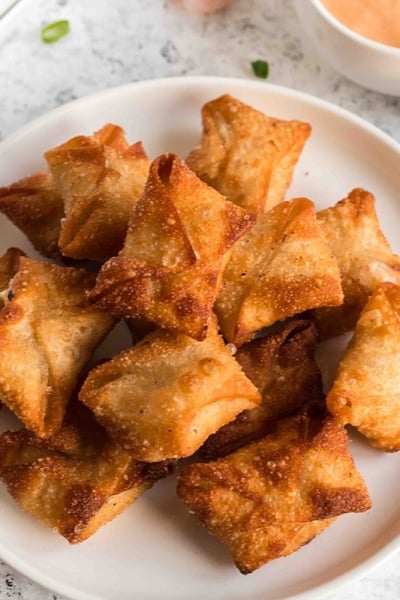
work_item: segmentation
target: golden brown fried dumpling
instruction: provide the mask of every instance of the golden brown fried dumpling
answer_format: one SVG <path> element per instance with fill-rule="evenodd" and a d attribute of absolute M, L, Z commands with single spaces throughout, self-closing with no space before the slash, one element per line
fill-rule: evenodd
<path fill-rule="evenodd" d="M 201 456 L 207 459 L 225 455 L 248 443 L 265 435 L 270 429 L 276 419 L 298 413 L 306 405 L 322 404 L 323 400 L 321 373 L 314 359 L 314 353 L 317 340 L 316 326 L 310 321 L 300 319 L 289 322 L 276 332 L 245 344 L 236 352 L 235 358 L 241 366 L 244 372 L 257 388 L 262 396 L 262 402 L 258 407 L 241 412 L 235 420 L 227 424 L 210 437 L 200 450 Z"/>
<path fill-rule="evenodd" d="M 5 484 L 9 492 L 20 506 L 38 520 L 62 535 L 71 543 L 78 543 L 92 535 L 101 527 L 119 514 L 156 481 L 169 473 L 170 467 L 167 463 L 149 465 L 135 461 L 131 456 L 111 441 L 103 429 L 89 418 L 66 424 L 55 434 L 44 441 L 25 429 L 5 432 L 0 437 L 0 478 Z"/>
<path fill-rule="evenodd" d="M 86 295 L 94 282 L 94 275 L 86 271 L 49 264 L 22 257 L 19 262 L 19 270 L 12 280 L 10 301 L 0 313 L 0 343 L 2 351 L 0 365 L 0 396 L 5 404 L 19 417 L 25 426 L 42 438 L 51 435 L 61 426 L 67 402 L 81 373 L 92 353 L 115 323 L 110 315 L 87 306 Z"/>
<path fill-rule="evenodd" d="M 400 257 L 394 254 L 380 227 L 375 208 L 375 197 L 369 192 L 358 188 L 351 191 L 349 195 L 334 206 L 317 213 L 317 219 L 325 239 L 338 261 L 342 276 L 342 284 L 344 295 L 344 305 L 337 307 L 316 309 L 315 316 L 321 339 L 341 334 L 353 328 L 372 290 L 380 283 L 387 281 L 400 285 Z"/>
<path fill-rule="evenodd" d="M 400 355 L 400 287 L 390 283 L 384 283 L 377 287 L 372 293 L 357 323 L 354 335 L 347 348 L 340 362 L 333 386 L 327 397 L 328 410 L 343 424 L 349 423 L 355 427 L 370 440 L 373 445 L 386 451 L 400 451 L 400 375 L 399 371 Z"/>
<path fill-rule="evenodd" d="M 310 124 L 297 121 L 289 121 L 270 117 L 229 95 L 224 95 L 203 105 L 202 113 L 203 131 L 201 142 L 188 156 L 187 163 L 201 179 L 216 189 L 234 203 L 254 212 L 262 212 L 271 208 L 284 199 L 285 193 L 291 182 L 294 169 L 305 143 L 310 135 L 311 129 Z"/>
<path fill-rule="evenodd" d="M 50 173 L 37 173 L 19 180 L 7 187 L 0 188 L 0 211 L 6 215 L 26 236 L 37 251 L 45 257 L 59 257 L 58 242 L 60 230 L 60 222 L 64 215 L 64 205 L 60 194 L 56 188 Z"/>
<path fill-rule="evenodd" d="M 63 255 L 77 259 L 87 259 L 102 262 L 114 255 L 122 248 L 129 221 L 135 204 L 142 193 L 147 177 L 150 162 L 140 142 L 128 147 L 122 131 L 118 126 L 108 125 L 92 136 L 78 136 L 55 148 L 46 152 L 45 157 L 57 188 L 63 200 L 65 213 L 58 242 Z"/>
<path fill-rule="evenodd" d="M 336 260 L 323 239 L 316 220 L 314 205 L 310 200 L 299 198 L 281 203 L 267 213 L 258 216 L 255 226 L 235 244 L 223 275 L 223 284 L 216 301 L 215 308 L 222 331 L 227 340 L 238 345 L 251 339 L 258 330 L 285 318 L 319 306 L 333 306 L 341 304 L 343 297 L 340 282 L 340 273 Z"/>
<path fill-rule="evenodd" d="M 225 543 L 241 573 L 250 573 L 271 560 L 291 553 L 310 540 L 342 513 L 367 511 L 371 505 L 365 483 L 356 468 L 348 449 L 346 431 L 331 417 L 314 419 L 305 416 L 283 419 L 274 432 L 214 462 L 192 464 L 183 468 L 178 483 L 178 495 L 206 528 Z"/>
<path fill-rule="evenodd" d="M 257 406 L 261 400 L 257 390 L 244 374 L 219 335 L 214 331 L 210 331 L 206 339 L 200 342 L 189 337 L 166 330 L 157 330 L 147 336 L 133 347 L 91 371 L 81 389 L 79 399 L 90 408 L 115 441 L 132 454 L 136 459 L 150 462 L 190 456 L 201 446 L 208 436 L 245 409 Z"/>
<path fill-rule="evenodd" d="M 205 338 L 226 254 L 232 244 L 254 223 L 254 216 L 228 201 L 204 183 L 174 154 L 164 154 L 152 163 L 144 194 L 136 205 L 123 248 L 118 257 L 111 258 L 101 269 L 91 296 L 95 305 L 121 316 L 145 319 L 165 328 L 173 329 L 200 340 Z"/>

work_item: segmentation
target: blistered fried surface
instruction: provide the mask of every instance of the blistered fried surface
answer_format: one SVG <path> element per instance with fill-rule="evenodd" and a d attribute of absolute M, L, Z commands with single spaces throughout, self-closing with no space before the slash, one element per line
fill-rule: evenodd
<path fill-rule="evenodd" d="M 204 106 L 202 140 L 185 161 L 168 152 L 150 163 L 141 142 L 130 145 L 122 128 L 110 122 L 93 134 L 79 136 L 46 153 L 50 173 L 38 173 L 0 190 L 0 208 L 27 236 L 38 251 L 67 265 L 86 258 L 104 264 L 95 283 L 93 273 L 34 262 L 13 248 L 0 258 L 0 343 L 0 396 L 26 427 L 0 436 L 0 477 L 21 507 L 74 543 L 87 538 L 170 470 L 171 463 L 198 454 L 207 459 L 225 455 L 225 460 L 184 468 L 177 492 L 203 523 L 227 544 L 239 569 L 246 574 L 272 559 L 290 554 L 323 530 L 343 512 L 367 510 L 371 501 L 348 453 L 344 424 L 351 421 L 380 448 L 398 450 L 397 381 L 381 383 L 377 369 L 389 380 L 395 376 L 394 367 L 373 360 L 380 342 L 384 355 L 398 363 L 393 337 L 397 304 L 387 289 L 372 312 L 380 337 L 365 354 L 364 371 L 358 362 L 338 393 L 337 422 L 326 416 L 319 371 L 313 359 L 316 326 L 300 316 L 332 312 L 348 325 L 381 279 L 397 280 L 398 264 L 379 228 L 370 193 L 354 189 L 344 201 L 316 217 L 313 203 L 305 198 L 284 202 L 297 160 L 310 132 L 310 124 L 272 118 L 225 94 Z M 120 316 L 127 322 L 135 346 L 89 372 L 76 404 L 76 395 L 93 350 Z M 362 380 L 363 400 L 344 395 Z M 343 308 L 335 310 L 343 301 L 342 281 L 347 286 Z M 106 348 L 112 354 L 115 337 Z M 376 421 L 372 416 L 377 395 Z M 384 404 L 382 390 L 390 400 Z"/>
<path fill-rule="evenodd" d="M 6 305 L 12 295 L 10 292 L 10 283 L 15 274 L 18 270 L 20 257 L 25 255 L 22 251 L 16 248 L 9 248 L 0 258 L 0 309 Z"/>
<path fill-rule="evenodd" d="M 135 207 L 123 249 L 118 257 L 114 257 L 102 267 L 91 295 L 95 305 L 121 316 L 146 319 L 162 327 L 176 330 L 200 340 L 206 336 L 226 254 L 232 245 L 254 222 L 254 217 L 242 209 L 225 200 L 220 194 L 199 180 L 195 174 L 174 154 L 166 154 L 161 156 L 152 163 L 144 194 Z"/>
<path fill-rule="evenodd" d="M 253 228 L 235 244 L 224 272 L 222 287 L 218 295 L 215 308 L 223 333 L 227 340 L 239 345 L 251 339 L 257 331 L 278 321 L 311 308 L 321 306 L 334 306 L 342 303 L 343 297 L 340 281 L 340 274 L 337 262 L 323 239 L 315 217 L 315 208 L 310 200 L 300 198 L 287 202 L 282 202 L 267 213 L 258 216 L 257 221 Z"/>
<path fill-rule="evenodd" d="M 58 242 L 60 230 L 60 222 L 64 215 L 64 205 L 60 194 L 56 188 L 52 176 L 47 173 L 38 173 L 26 177 L 6 187 L 0 188 L 0 211 L 8 217 L 26 236 L 36 250 L 45 257 L 59 257 Z"/>
<path fill-rule="evenodd" d="M 128 454 L 112 442 L 103 429 L 87 416 L 83 420 L 68 422 L 54 435 L 46 440 L 40 439 L 25 429 L 0 435 L 0 477 L 13 497 L 20 506 L 38 520 L 64 536 L 71 543 L 81 542 L 96 532 L 99 528 L 119 514 L 156 481 L 170 472 L 171 467 L 167 463 L 151 465 L 137 462 Z"/>
<path fill-rule="evenodd" d="M 109 124 L 92 136 L 78 136 L 53 149 L 46 152 L 45 156 L 56 187 L 63 201 L 65 216 L 63 220 L 58 243 L 63 255 L 77 259 L 86 259 L 103 262 L 121 250 L 133 209 L 144 188 L 150 163 L 141 142 L 129 146 L 120 127 Z"/>
<path fill-rule="evenodd" d="M 339 202 L 333 208 L 328 208 L 317 213 L 317 218 L 324 237 L 338 261 L 341 272 L 344 297 L 344 303 L 341 307 L 317 309 L 315 315 L 321 338 L 325 339 L 352 330 L 369 296 L 375 287 L 385 281 L 400 285 L 400 257 L 394 254 L 380 227 L 375 207 L 375 198 L 369 191 L 358 188 L 351 191 L 348 196 Z"/>
<path fill-rule="evenodd" d="M 210 532 L 219 537 L 228 548 L 239 570 L 248 574 L 273 559 L 289 554 L 311 539 L 340 515 L 349 512 L 361 512 L 369 509 L 371 504 L 365 484 L 357 470 L 348 449 L 346 431 L 331 417 L 321 420 L 302 416 L 284 419 L 273 433 L 225 457 L 213 462 L 192 464 L 184 468 L 179 478 L 178 494 L 190 510 Z"/>
<path fill-rule="evenodd" d="M 150 462 L 190 456 L 198 449 L 209 435 L 231 420 L 241 411 L 259 404 L 260 394 L 244 374 L 219 335 L 212 331 L 202 343 L 183 335 L 164 330 L 159 330 L 150 334 L 131 348 L 91 371 L 81 389 L 79 397 L 93 412 L 115 441 L 132 454 L 136 459 Z"/>
<path fill-rule="evenodd" d="M 19 417 L 26 427 L 40 436 L 49 436 L 61 426 L 67 402 L 81 372 L 95 348 L 102 340 L 114 324 L 113 318 L 106 313 L 87 307 L 86 296 L 94 282 L 94 275 L 86 271 L 49 264 L 21 257 L 17 274 L 13 278 L 10 290 L 10 300 L 0 313 L 0 343 L 2 350 L 0 365 L 0 396 L 5 404 Z"/>
<path fill-rule="evenodd" d="M 235 355 L 244 372 L 257 388 L 262 396 L 262 403 L 257 407 L 240 413 L 235 420 L 224 426 L 209 438 L 201 449 L 201 456 L 207 459 L 225 455 L 248 443 L 265 435 L 271 428 L 275 420 L 287 416 L 296 414 L 307 404 L 323 404 L 321 373 L 314 359 L 314 353 L 317 340 L 317 332 L 314 324 L 306 320 L 294 320 L 284 326 L 277 332 L 243 345 Z"/>
<path fill-rule="evenodd" d="M 302 150 L 311 132 L 309 123 L 282 120 L 271 117 L 228 95 L 224 95 L 205 104 L 202 109 L 203 132 L 201 142 L 187 157 L 187 163 L 198 175 L 204 181 L 216 189 L 230 200 L 248 210 L 259 212 L 270 209 L 284 199 L 285 193 L 291 182 L 294 170 Z"/>
<path fill-rule="evenodd" d="M 400 287 L 390 283 L 384 283 L 377 287 L 372 293 L 357 323 L 355 332 L 340 362 L 333 386 L 327 397 L 327 406 L 341 423 L 349 423 L 355 427 L 370 440 L 373 445 L 387 451 L 400 451 L 400 376 L 399 372 L 400 350 Z"/>

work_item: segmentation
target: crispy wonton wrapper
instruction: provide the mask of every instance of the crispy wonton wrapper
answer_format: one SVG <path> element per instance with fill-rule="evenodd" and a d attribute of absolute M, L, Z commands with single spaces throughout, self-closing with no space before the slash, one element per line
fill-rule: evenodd
<path fill-rule="evenodd" d="M 57 188 L 63 200 L 65 213 L 58 242 L 63 255 L 76 259 L 86 259 L 103 262 L 120 251 L 122 247 L 133 209 L 144 188 L 148 173 L 150 162 L 140 141 L 129 147 L 120 127 L 109 124 L 92 136 L 78 136 L 55 148 L 46 152 L 45 157 Z"/>
<path fill-rule="evenodd" d="M 346 432 L 332 417 L 312 419 L 305 416 L 289 418 L 281 421 L 274 432 L 225 457 L 209 463 L 195 463 L 184 467 L 178 481 L 178 495 L 206 528 L 226 544 L 239 570 L 246 575 L 273 559 L 289 554 L 308 542 L 342 513 L 367 511 L 371 504 L 366 486 L 353 461 L 348 449 Z"/>
<path fill-rule="evenodd" d="M 4 255 L 0 257 L 0 309 L 4 307 L 11 298 L 13 294 L 10 294 L 10 283 L 19 268 L 20 257 L 25 255 L 22 251 L 16 248 L 9 248 Z"/>
<path fill-rule="evenodd" d="M 351 424 L 370 440 L 372 445 L 389 452 L 400 450 L 400 375 L 399 371 L 400 357 L 400 287 L 390 283 L 384 283 L 377 287 L 372 293 L 357 323 L 354 335 L 347 348 L 338 367 L 337 375 L 332 388 L 327 397 L 327 407 L 342 424 Z"/>
<path fill-rule="evenodd" d="M 166 154 L 161 156 L 152 163 L 144 194 L 136 205 L 123 248 L 118 257 L 112 258 L 102 267 L 91 295 L 94 305 L 120 316 L 146 319 L 162 327 L 176 330 L 200 340 L 206 336 L 210 318 L 227 252 L 235 241 L 253 224 L 255 216 L 228 201 L 217 192 L 204 183 L 174 154 Z"/>
<path fill-rule="evenodd" d="M 315 318 L 319 329 L 320 339 L 326 339 L 353 329 L 360 314 L 374 288 L 385 280 L 400 285 L 400 257 L 394 254 L 380 227 L 375 208 L 375 197 L 367 191 L 358 188 L 351 191 L 349 195 L 334 206 L 317 213 L 317 219 L 325 239 L 338 261 L 342 276 L 342 284 L 344 295 L 344 303 L 341 307 L 323 308 L 315 310 Z"/>
<path fill-rule="evenodd" d="M 227 340 L 239 345 L 253 338 L 257 331 L 285 318 L 319 306 L 333 306 L 341 304 L 343 297 L 340 281 L 340 274 L 337 262 L 323 238 L 316 220 L 314 205 L 310 200 L 299 198 L 281 203 L 267 213 L 258 216 L 255 226 L 235 244 L 223 275 L 223 284 L 217 298 L 215 308 L 222 331 Z"/>
<path fill-rule="evenodd" d="M 58 266 L 21 257 L 19 261 L 19 269 L 12 281 L 10 292 L 11 301 L 0 311 L 0 343 L 2 350 L 0 365 L 0 396 L 5 404 L 19 417 L 25 426 L 41 437 L 51 436 L 61 425 L 68 400 L 82 371 L 94 350 L 113 326 L 114 320 L 110 315 L 86 306 L 86 295 L 93 284 L 95 276 L 87 271 Z"/>
<path fill-rule="evenodd" d="M 227 423 L 243 410 L 257 406 L 261 399 L 259 393 L 245 375 L 216 331 L 212 330 L 204 341 L 200 342 L 181 334 L 159 329 L 147 336 L 133 347 L 91 371 L 81 389 L 79 399 L 89 407 L 114 440 L 132 454 L 136 459 L 150 462 L 190 456 L 204 443 L 208 436 Z"/>
<path fill-rule="evenodd" d="M 229 95 L 224 95 L 205 104 L 202 109 L 203 132 L 201 144 L 190 153 L 187 159 L 187 163 L 201 179 L 216 189 L 230 200 L 248 210 L 259 212 L 270 209 L 284 199 L 285 193 L 291 182 L 294 169 L 303 148 L 311 132 L 311 125 L 303 122 L 282 120 L 270 117 Z"/>
<path fill-rule="evenodd" d="M 52 177 L 47 173 L 37 173 L 20 180 L 7 187 L 0 188 L 0 211 L 6 215 L 26 236 L 37 251 L 44 256 L 56 258 L 59 256 L 58 241 L 60 230 L 60 222 L 64 215 L 64 205 L 61 196 L 55 187 Z"/>
<path fill-rule="evenodd" d="M 0 310 L 5 306 L 12 296 L 9 289 L 11 280 L 19 268 L 19 258 L 25 254 L 22 251 L 16 248 L 9 248 L 4 255 L 0 257 Z M 2 407 L 2 403 L 0 398 L 0 411 Z"/>
<path fill-rule="evenodd" d="M 309 320 L 293 320 L 276 332 L 243 345 L 235 355 L 235 359 L 239 362 L 248 378 L 252 381 L 262 395 L 262 403 L 258 407 L 242 412 L 232 421 L 210 436 L 200 450 L 201 457 L 208 459 L 223 456 L 252 441 L 258 439 L 267 433 L 277 419 L 298 413 L 306 405 L 322 404 L 324 400 L 321 375 L 320 371 L 314 359 L 314 353 L 317 340 L 316 326 Z"/>
<path fill-rule="evenodd" d="M 170 472 L 171 466 L 166 463 L 145 464 L 136 461 L 127 453 L 111 441 L 105 431 L 90 417 L 81 418 L 65 424 L 56 434 L 44 441 L 25 429 L 6 432 L 0 436 L 0 478 L 20 506 L 38 520 L 63 536 L 71 543 L 78 543 L 92 535 L 102 526 L 118 515 L 159 479 Z"/>

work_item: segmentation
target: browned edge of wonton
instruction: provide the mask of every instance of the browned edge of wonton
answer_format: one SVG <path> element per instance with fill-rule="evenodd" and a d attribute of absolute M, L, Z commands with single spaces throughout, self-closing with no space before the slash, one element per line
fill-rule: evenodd
<path fill-rule="evenodd" d="M 245 574 L 250 573 L 272 560 L 295 551 L 332 523 L 334 519 L 345 513 L 366 511 L 372 506 L 365 483 L 357 470 L 349 451 L 346 431 L 332 417 L 314 418 L 303 415 L 284 419 L 279 422 L 272 433 L 218 460 L 205 463 L 194 463 L 184 467 L 179 477 L 177 492 L 190 511 L 206 528 L 226 545 L 238 569 Z"/>
<path fill-rule="evenodd" d="M 225 94 L 205 104 L 202 109 L 202 119 L 203 129 L 200 144 L 192 150 L 186 160 L 188 164 L 201 179 L 216 189 L 231 201 L 248 210 L 258 213 L 269 210 L 284 199 L 287 190 L 292 180 L 294 170 L 306 142 L 311 132 L 311 124 L 299 121 L 279 119 L 269 116 L 229 95 Z"/>
<path fill-rule="evenodd" d="M 246 374 L 262 394 L 262 403 L 258 407 L 242 412 L 232 421 L 210 436 L 199 452 L 204 459 L 211 459 L 225 455 L 268 433 L 277 419 L 298 413 L 306 406 L 324 405 L 325 399 L 323 395 L 321 373 L 314 359 L 314 354 L 317 341 L 317 329 L 311 321 L 295 319 L 281 327 L 278 331 L 244 344 L 234 355 Z"/>

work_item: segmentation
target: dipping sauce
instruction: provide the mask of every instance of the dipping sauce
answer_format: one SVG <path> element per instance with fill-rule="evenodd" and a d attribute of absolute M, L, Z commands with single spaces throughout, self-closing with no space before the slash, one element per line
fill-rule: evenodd
<path fill-rule="evenodd" d="M 321 0 L 321 2 L 333 16 L 337 18 L 340 22 L 357 33 L 365 37 L 383 44 L 398 47 L 400 47 L 400 0 Z"/>

